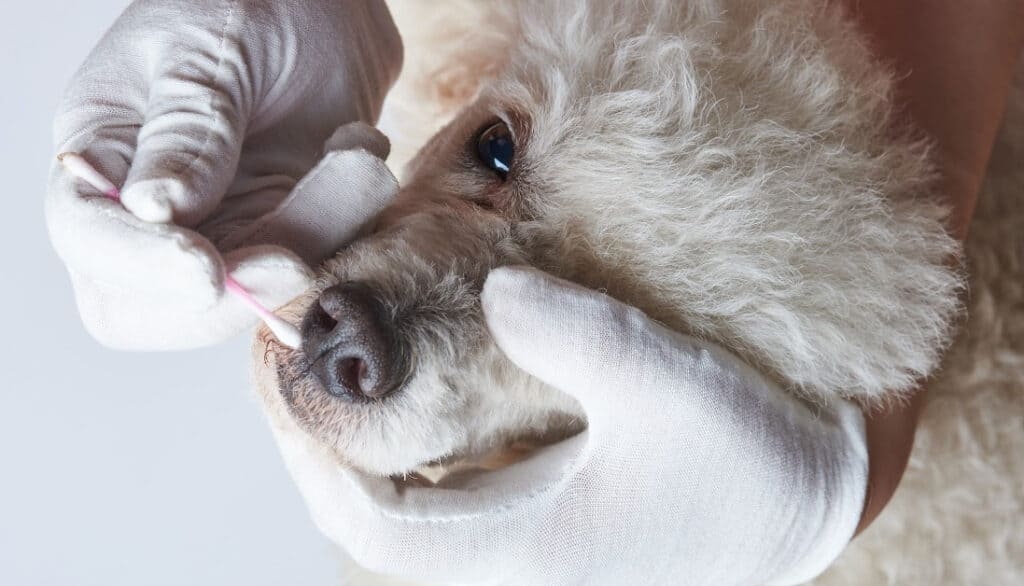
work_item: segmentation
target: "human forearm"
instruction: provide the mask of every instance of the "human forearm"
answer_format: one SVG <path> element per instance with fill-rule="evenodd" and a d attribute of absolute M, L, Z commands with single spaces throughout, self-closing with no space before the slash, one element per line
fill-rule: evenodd
<path fill-rule="evenodd" d="M 1008 0 L 989 0 L 966 5 L 956 0 L 938 0 L 925 3 L 915 0 L 845 0 L 870 38 L 877 55 L 891 65 L 899 75 L 896 98 L 903 118 L 932 140 L 940 173 L 939 193 L 951 205 L 950 230 L 964 240 L 1005 105 L 1012 74 L 1024 39 L 1024 3 Z M 858 533 L 875 519 L 893 496 L 908 460 L 919 415 L 926 400 L 923 389 L 906 401 L 867 414 L 867 432 L 870 461 L 868 494 Z"/>
<path fill-rule="evenodd" d="M 932 140 L 941 177 L 940 191 L 952 207 L 951 229 L 961 240 L 965 236 L 1005 106 L 1011 79 L 1024 39 L 1024 3 L 1019 0 L 984 0 L 967 5 L 960 0 L 846 0 L 870 39 L 876 54 L 893 67 L 898 76 L 896 100 L 904 117 Z"/>

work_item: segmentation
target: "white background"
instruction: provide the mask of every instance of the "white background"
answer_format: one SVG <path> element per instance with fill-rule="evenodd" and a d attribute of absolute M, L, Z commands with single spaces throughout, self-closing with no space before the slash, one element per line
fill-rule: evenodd
<path fill-rule="evenodd" d="M 5 326 L 0 338 L 0 584 L 7 586 L 294 585 L 338 584 L 338 554 L 316 531 L 279 458 L 248 380 L 248 335 L 213 350 L 167 354 L 129 354 L 103 349 L 86 334 L 78 319 L 68 278 L 47 240 L 42 211 L 46 174 L 52 155 L 51 120 L 59 96 L 74 70 L 128 1 L 124 0 L 0 0 L 0 202 L 0 308 Z"/>

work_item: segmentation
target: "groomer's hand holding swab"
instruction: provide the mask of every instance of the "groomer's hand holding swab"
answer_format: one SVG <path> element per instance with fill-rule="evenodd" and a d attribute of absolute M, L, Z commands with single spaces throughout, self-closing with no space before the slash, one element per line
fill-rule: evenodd
<path fill-rule="evenodd" d="M 180 0 L 139 0 L 131 5 L 99 43 L 72 80 L 55 119 L 55 154 L 74 152 L 122 191 L 119 203 L 54 161 L 46 204 L 48 227 L 56 250 L 69 269 L 83 321 L 92 335 L 110 347 L 140 350 L 193 348 L 216 343 L 251 326 L 258 318 L 238 296 L 225 294 L 229 275 L 271 310 L 308 288 L 314 266 L 352 237 L 359 226 L 389 200 L 397 186 L 381 160 L 389 149 L 383 137 L 365 125 L 350 126 L 328 144 L 329 155 L 318 165 L 331 129 L 353 122 L 373 123 L 401 65 L 401 42 L 383 2 L 372 0 L 308 0 L 304 2 Z"/>
<path fill-rule="evenodd" d="M 636 309 L 602 295 L 529 268 L 492 270 L 482 293 L 483 309 L 495 341 L 517 366 L 579 400 L 588 418 L 588 430 L 504 469 L 457 479 L 439 487 L 403 486 L 339 466 L 335 458 L 297 430 L 276 430 L 284 458 L 321 530 L 370 571 L 431 584 L 674 584 L 719 586 L 800 584 L 820 574 L 848 544 L 861 517 L 868 474 L 864 422 L 859 407 L 844 401 L 814 407 L 803 403 L 719 347 L 665 329 Z"/>

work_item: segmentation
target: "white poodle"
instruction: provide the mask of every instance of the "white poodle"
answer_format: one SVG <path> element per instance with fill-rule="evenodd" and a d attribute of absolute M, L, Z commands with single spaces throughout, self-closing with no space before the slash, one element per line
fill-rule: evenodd
<path fill-rule="evenodd" d="M 933 371 L 950 338 L 962 283 L 954 264 L 960 249 L 943 227 L 946 209 L 933 191 L 927 145 L 890 117 L 891 76 L 872 56 L 841 8 L 808 0 L 671 0 L 587 2 L 524 0 L 517 2 L 392 3 L 407 44 L 406 72 L 388 102 L 385 119 L 400 162 L 442 122 L 451 120 L 408 164 L 400 196 L 358 240 L 324 265 L 317 288 L 287 306 L 285 313 L 303 326 L 304 346 L 291 352 L 261 330 L 255 348 L 258 387 L 272 418 L 287 418 L 333 451 L 339 462 L 382 474 L 400 474 L 480 459 L 519 440 L 554 441 L 584 426 L 577 403 L 512 367 L 488 337 L 477 298 L 488 271 L 500 265 L 529 264 L 620 298 L 673 328 L 724 345 L 794 392 L 822 402 L 841 395 L 868 403 L 899 396 Z"/>

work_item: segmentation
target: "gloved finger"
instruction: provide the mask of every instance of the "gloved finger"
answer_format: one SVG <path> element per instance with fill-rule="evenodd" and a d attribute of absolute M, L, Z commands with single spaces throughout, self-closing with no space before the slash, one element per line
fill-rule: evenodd
<path fill-rule="evenodd" d="M 224 268 L 213 244 L 197 233 L 172 225 L 155 225 L 144 222 L 125 210 L 121 204 L 97 193 L 95 189 L 70 174 L 55 161 L 51 168 L 46 201 L 46 217 L 51 240 L 58 254 L 70 270 L 89 282 L 102 283 L 110 287 L 133 291 L 138 298 L 197 311 L 210 307 L 221 293 Z M 110 161 L 119 157 L 95 157 L 89 151 L 83 156 L 94 161 L 98 158 L 108 162 L 97 166 L 103 171 L 118 164 Z"/>
<path fill-rule="evenodd" d="M 219 48 L 215 46 L 208 51 L 195 51 L 209 63 L 190 64 L 187 71 L 168 71 L 151 81 L 144 121 L 138 135 L 136 152 L 122 194 L 123 204 L 136 216 L 148 222 L 196 226 L 219 205 L 235 175 L 242 147 L 246 124 L 240 101 L 225 85 L 232 82 L 219 78 Z"/>
<path fill-rule="evenodd" d="M 220 343 L 254 326 L 259 318 L 235 296 L 222 293 L 210 307 L 201 308 L 169 302 L 153 303 L 133 288 L 92 280 L 87 276 L 71 271 L 78 306 L 87 331 L 102 344 L 115 349 L 139 351 L 159 351 L 194 349 Z M 267 307 L 276 308 L 305 291 L 312 284 L 313 272 L 298 258 L 284 250 L 271 247 L 241 249 L 225 256 L 225 262 L 233 277 Z"/>
<path fill-rule="evenodd" d="M 703 349 L 696 346 L 693 340 L 670 331 L 650 319 L 639 309 L 623 304 L 603 294 L 551 276 L 535 269 L 505 267 L 491 271 L 484 286 L 481 298 L 487 324 L 497 344 L 516 365 L 545 382 L 576 397 L 587 411 L 593 425 L 595 416 L 613 417 L 624 401 L 655 404 L 660 398 L 659 391 L 678 387 L 678 378 L 701 374 L 692 371 L 693 356 L 699 356 Z"/>
<path fill-rule="evenodd" d="M 224 256 L 226 267 L 232 277 L 267 308 L 275 310 L 286 304 L 312 287 L 315 279 L 315 272 L 300 258 L 291 251 L 277 246 L 260 245 L 246 247 L 228 252 Z"/>
<path fill-rule="evenodd" d="M 279 206 L 243 230 L 239 230 L 221 243 L 224 248 L 272 244 L 290 249 L 313 267 L 332 255 L 355 237 L 359 229 L 389 203 L 398 191 L 398 184 L 382 159 L 362 149 L 331 152 L 300 182 Z"/>
<path fill-rule="evenodd" d="M 677 426 L 720 420 L 725 428 L 733 417 L 755 405 L 763 406 L 765 412 L 788 413 L 793 421 L 829 429 L 834 427 L 834 412 L 852 409 L 853 417 L 860 416 L 856 407 L 843 405 L 821 406 L 813 410 L 725 349 L 666 329 L 638 310 L 601 294 L 531 268 L 506 267 L 491 271 L 482 293 L 482 304 L 488 326 L 498 346 L 519 367 L 548 384 L 578 398 L 587 413 L 591 431 L 601 432 L 640 422 L 646 426 L 658 421 L 674 421 Z M 631 418 L 620 417 L 623 404 L 629 404 Z"/>
<path fill-rule="evenodd" d="M 341 126 L 325 141 L 324 152 L 329 153 L 333 151 L 364 150 L 382 160 L 386 160 L 390 154 L 391 146 L 389 139 L 379 129 L 358 120 Z"/>

